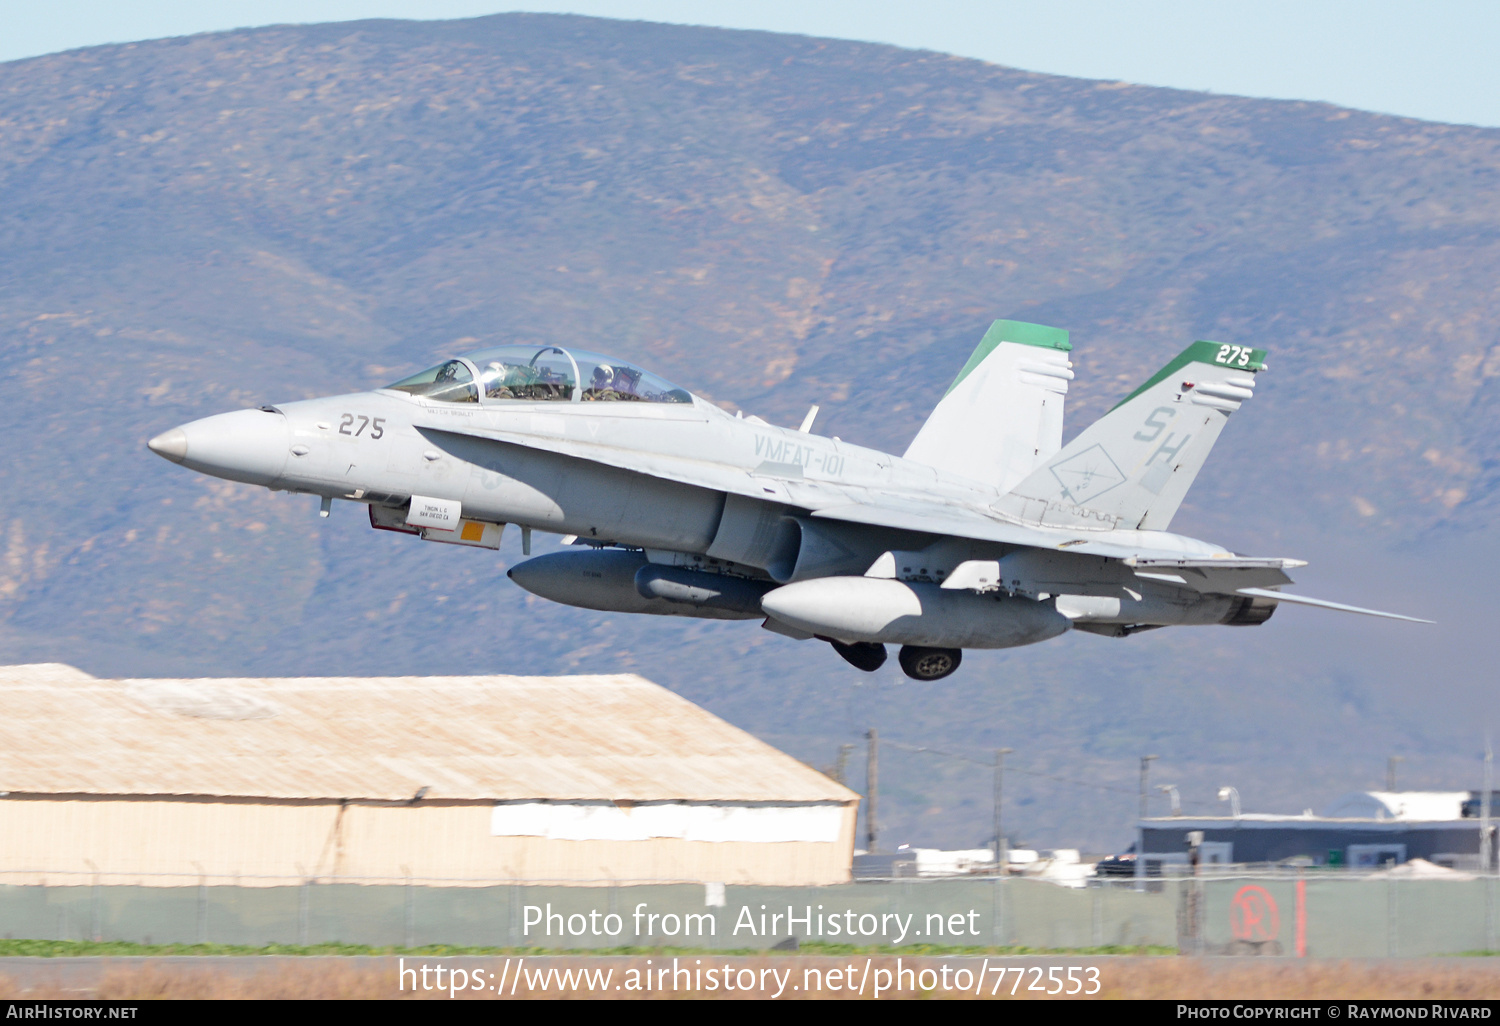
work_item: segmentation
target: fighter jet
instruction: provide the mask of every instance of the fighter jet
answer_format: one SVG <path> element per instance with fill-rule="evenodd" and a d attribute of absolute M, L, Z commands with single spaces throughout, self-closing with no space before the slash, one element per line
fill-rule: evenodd
<path fill-rule="evenodd" d="M 1408 620 L 1416 619 L 1282 592 L 1298 559 L 1250 557 L 1166 530 L 1231 414 L 1251 399 L 1267 353 L 1251 346 L 1197 340 L 1068 444 L 1062 447 L 1064 400 L 1073 373 L 1066 330 L 1000 319 L 994 322 L 902 457 L 813 433 L 817 406 L 795 430 L 724 410 L 628 361 L 556 345 L 507 345 L 462 355 L 374 391 L 239 410 L 194 421 L 150 439 L 150 450 L 195 472 L 319 498 L 326 517 L 335 498 L 364 504 L 372 527 L 430 541 L 497 549 L 506 524 L 519 527 L 526 556 L 535 530 L 567 535 L 565 549 L 517 564 L 508 574 L 521 588 L 554 601 L 595 610 L 761 622 L 764 628 L 797 640 L 824 640 L 853 667 L 873 672 L 895 644 L 906 675 L 929 682 L 953 673 L 965 650 L 1036 644 L 1072 630 L 1116 638 L 1170 625 L 1259 625 L 1285 602 Z"/>

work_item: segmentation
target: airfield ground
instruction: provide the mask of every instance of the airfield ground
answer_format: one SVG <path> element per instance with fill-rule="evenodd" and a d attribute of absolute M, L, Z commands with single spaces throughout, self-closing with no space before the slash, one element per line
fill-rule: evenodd
<path fill-rule="evenodd" d="M 1047 998 L 1027 988 L 1054 969 L 1097 967 L 1100 986 L 1094 997 L 1120 999 L 1367 999 L 1476 1000 L 1500 998 L 1500 957 L 1456 957 L 1413 960 L 1340 960 L 1075 954 L 956 956 L 867 954 L 678 954 L 676 967 L 692 969 L 727 966 L 741 979 L 765 980 L 767 985 L 734 990 L 678 989 L 631 990 L 623 982 L 631 970 L 673 968 L 673 954 L 657 952 L 606 956 L 522 956 L 354 955 L 305 955 L 0 957 L 0 999 L 116 999 L 416 998 L 449 1000 L 447 990 L 398 989 L 398 972 L 419 963 L 461 970 L 469 979 L 507 981 L 502 995 L 494 986 L 458 994 L 467 998 L 773 997 L 782 979 L 781 999 L 805 997 L 848 999 L 873 996 L 872 979 L 892 980 L 901 968 L 923 981 L 936 981 L 945 964 L 949 981 L 987 969 L 984 997 Z M 925 993 L 921 987 L 886 991 L 881 997 L 975 998 L 976 993 L 938 986 Z M 998 965 L 1006 970 L 998 995 L 992 995 Z M 571 974 L 574 986 L 561 986 L 562 974 Z M 594 986 L 581 984 L 585 970 Z"/>

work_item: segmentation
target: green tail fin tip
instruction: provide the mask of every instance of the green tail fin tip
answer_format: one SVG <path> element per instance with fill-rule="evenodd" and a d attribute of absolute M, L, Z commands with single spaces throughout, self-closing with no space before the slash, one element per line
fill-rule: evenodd
<path fill-rule="evenodd" d="M 945 394 L 952 391 L 996 348 L 1004 342 L 1068 351 L 1072 349 L 1067 330 L 1037 324 L 1000 319 L 993 322 Z"/>

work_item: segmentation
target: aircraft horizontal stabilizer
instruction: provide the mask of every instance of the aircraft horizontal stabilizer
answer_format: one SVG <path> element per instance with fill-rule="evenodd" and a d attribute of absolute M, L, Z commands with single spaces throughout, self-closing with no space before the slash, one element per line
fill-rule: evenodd
<path fill-rule="evenodd" d="M 1419 623 L 1434 623 L 1434 621 L 1374 610 L 1297 595 L 1291 595 L 1272 590 L 1256 588 L 1240 588 L 1238 594 L 1271 599 L 1280 602 L 1310 606 Z"/>
<path fill-rule="evenodd" d="M 1307 565 L 1305 561 L 1281 558 L 1231 558 L 1191 559 L 1130 557 L 1121 561 L 1133 569 L 1137 577 L 1173 584 L 1182 584 L 1204 594 L 1232 594 L 1250 587 L 1270 587 L 1292 583 L 1284 569 Z"/>

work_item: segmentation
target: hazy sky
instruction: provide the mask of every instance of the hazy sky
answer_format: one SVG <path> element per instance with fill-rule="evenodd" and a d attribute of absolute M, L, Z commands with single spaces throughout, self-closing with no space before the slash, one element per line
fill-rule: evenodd
<path fill-rule="evenodd" d="M 519 4 L 492 0 L 100 0 L 0 0 L 0 62 L 83 46 L 285 22 L 316 22 L 370 18 L 462 18 L 513 10 L 548 11 L 859 39 L 941 51 L 1037 71 L 1256 96 L 1309 99 L 1439 121 L 1500 126 L 1500 2 L 1492 0 L 1021 0 L 581 0 Z"/>

